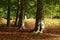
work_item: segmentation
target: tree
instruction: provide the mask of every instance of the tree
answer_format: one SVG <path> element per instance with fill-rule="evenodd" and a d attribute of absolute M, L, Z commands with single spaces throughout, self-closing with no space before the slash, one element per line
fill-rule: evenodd
<path fill-rule="evenodd" d="M 7 27 L 11 26 L 10 25 L 10 0 L 8 0 L 8 9 L 7 20 Z"/>
<path fill-rule="evenodd" d="M 36 21 L 35 28 L 36 29 L 32 30 L 38 33 L 40 30 L 41 32 L 42 27 L 42 23 L 40 22 L 44 19 L 44 15 L 43 4 L 43 0 L 37 0 L 37 8 L 36 17 Z"/>
<path fill-rule="evenodd" d="M 19 19 L 18 26 L 21 27 L 23 26 L 24 14 L 24 0 L 19 0 L 20 4 L 19 15 Z"/>
<path fill-rule="evenodd" d="M 19 11 L 20 7 L 18 6 L 20 5 L 19 2 L 21 1 L 18 0 L 18 4 L 16 13 L 16 17 L 15 26 L 18 26 L 18 22 L 19 20 L 18 21 L 19 15 Z"/>
<path fill-rule="evenodd" d="M 19 12 L 19 8 L 17 8 L 16 16 L 15 25 L 16 26 L 18 26 L 18 22 Z"/>

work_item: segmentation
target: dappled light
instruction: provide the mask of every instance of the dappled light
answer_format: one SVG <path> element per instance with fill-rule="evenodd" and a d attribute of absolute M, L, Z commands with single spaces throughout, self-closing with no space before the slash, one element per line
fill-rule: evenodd
<path fill-rule="evenodd" d="M 0 40 L 60 40 L 60 0 L 1 0 L 0 3 Z"/>

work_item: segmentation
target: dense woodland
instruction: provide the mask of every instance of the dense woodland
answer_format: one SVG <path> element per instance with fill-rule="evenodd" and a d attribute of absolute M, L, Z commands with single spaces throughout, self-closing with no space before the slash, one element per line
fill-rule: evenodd
<path fill-rule="evenodd" d="M 6 26 L 10 26 L 11 23 L 13 26 L 13 23 L 16 27 L 16 25 L 20 27 L 21 27 L 24 21 L 26 25 L 27 23 L 27 25 L 31 23 L 30 22 L 32 23 L 33 21 L 33 25 L 36 26 L 38 26 L 39 22 L 42 22 L 41 21 L 42 20 L 46 21 L 45 22 L 45 24 L 50 24 L 48 25 L 53 24 L 55 25 L 60 24 L 60 20 L 59 22 L 60 18 L 60 0 L 1 0 L 0 3 L 0 21 L 1 19 L 0 24 L 9 24 Z M 24 20 L 24 14 L 26 16 L 27 20 L 28 21 Z M 36 23 L 35 25 L 35 21 L 36 19 Z M 30 21 L 31 19 L 32 21 Z M 32 19 L 33 19 L 34 20 L 32 20 Z M 18 22 L 18 20 L 19 20 L 19 21 Z M 50 21 L 49 22 L 49 20 L 50 20 Z M 53 21 L 53 22 L 52 23 L 52 21 Z M 37 28 L 38 27 L 36 27 L 36 28 Z M 39 20 L 40 20 L 40 21 L 39 21 Z"/>
<path fill-rule="evenodd" d="M 2 17 L 7 18 L 8 6 L 9 4 L 10 6 L 11 10 L 10 8 L 10 14 L 11 12 L 10 17 L 11 19 L 15 19 L 16 18 L 16 14 L 18 9 L 19 4 L 17 3 L 20 1 L 16 0 L 10 0 L 10 4 L 8 1 L 9 0 L 1 0 L 0 3 L 0 19 Z M 43 16 L 51 18 L 52 17 L 53 18 L 59 16 L 60 18 L 59 14 L 60 16 L 60 0 L 55 0 L 57 1 L 53 0 L 44 0 L 44 5 L 45 15 Z M 25 12 L 24 12 L 27 17 L 30 18 L 35 18 L 36 14 L 37 6 L 37 0 L 26 0 L 24 4 L 25 7 L 24 8 Z"/>
<path fill-rule="evenodd" d="M 60 40 L 60 0 L 0 0 L 0 40 Z"/>

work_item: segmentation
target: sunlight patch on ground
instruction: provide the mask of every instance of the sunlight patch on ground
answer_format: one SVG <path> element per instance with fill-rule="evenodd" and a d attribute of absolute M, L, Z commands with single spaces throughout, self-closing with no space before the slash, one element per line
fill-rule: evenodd
<path fill-rule="evenodd" d="M 60 23 L 60 19 L 49 19 L 45 18 L 45 24 L 51 25 L 51 24 L 55 25 L 59 25 Z"/>
<path fill-rule="evenodd" d="M 49 25 L 53 24 L 54 25 L 60 25 L 60 19 L 53 19 L 45 18 L 44 21 L 45 19 L 45 24 Z M 35 19 L 25 19 L 24 22 L 28 24 L 35 23 Z M 0 19 L 0 24 L 7 24 L 7 20 L 5 19 Z M 11 25 L 13 23 L 11 22 L 16 20 L 11 20 L 10 20 Z"/>

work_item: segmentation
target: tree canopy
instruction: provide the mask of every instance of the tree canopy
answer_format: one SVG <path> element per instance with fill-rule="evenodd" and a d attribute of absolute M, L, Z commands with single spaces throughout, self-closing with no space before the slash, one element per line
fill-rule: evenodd
<path fill-rule="evenodd" d="M 45 17 L 53 17 L 59 15 L 60 15 L 60 0 L 44 0 L 44 7 L 45 13 Z M 26 0 L 25 2 L 25 6 L 24 11 L 25 9 L 25 16 L 26 14 L 28 18 L 35 18 L 36 14 L 37 7 L 36 3 L 37 5 L 37 0 Z M 0 17 L 5 17 L 6 19 L 7 15 L 7 11 L 8 5 L 8 0 L 1 0 L 0 3 Z M 18 5 L 18 0 L 11 0 L 10 4 L 11 10 L 11 15 L 10 13 L 11 17 L 10 15 L 11 19 L 15 19 L 16 17 L 16 13 Z"/>

